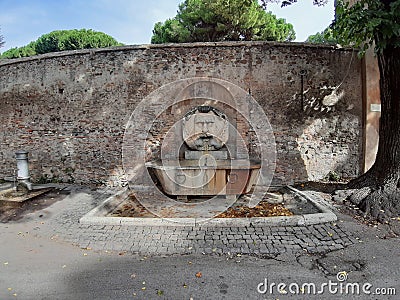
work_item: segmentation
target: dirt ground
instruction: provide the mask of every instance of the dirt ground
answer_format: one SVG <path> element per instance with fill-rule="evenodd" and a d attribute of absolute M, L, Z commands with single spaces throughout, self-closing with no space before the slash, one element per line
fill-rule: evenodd
<path fill-rule="evenodd" d="M 10 221 L 17 221 L 23 218 L 26 214 L 42 210 L 58 201 L 61 201 L 70 192 L 59 189 L 54 188 L 46 193 L 20 203 L 4 201 L 0 201 L 0 223 L 6 223 Z"/>

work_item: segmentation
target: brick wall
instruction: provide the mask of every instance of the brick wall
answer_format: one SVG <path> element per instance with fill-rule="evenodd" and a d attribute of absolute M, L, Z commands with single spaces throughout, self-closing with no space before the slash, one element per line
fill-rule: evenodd
<path fill-rule="evenodd" d="M 29 151 L 31 174 L 34 180 L 47 179 L 89 184 L 100 184 L 119 185 L 123 179 L 121 148 L 126 125 L 136 106 L 151 93 L 166 84 L 192 77 L 210 77 L 224 80 L 236 85 L 248 92 L 261 105 L 273 128 L 277 147 L 277 163 L 274 183 L 283 184 L 323 178 L 332 170 L 345 177 L 353 177 L 359 175 L 362 156 L 362 98 L 361 63 L 351 50 L 292 43 L 284 44 L 265 42 L 228 43 L 214 43 L 130 46 L 115 48 L 65 52 L 15 60 L 0 60 L 0 178 L 11 175 L 15 166 L 14 151 L 21 149 Z M 157 119 L 154 127 L 165 127 L 173 123 L 166 112 L 165 117 Z M 156 144 L 163 130 L 157 129 L 151 136 L 154 154 L 158 151 Z M 254 139 L 252 132 L 244 132 L 250 146 Z M 301 99 L 301 70 L 307 71 L 303 78 L 303 99 Z M 238 119 L 238 129 L 244 131 L 249 127 Z"/>

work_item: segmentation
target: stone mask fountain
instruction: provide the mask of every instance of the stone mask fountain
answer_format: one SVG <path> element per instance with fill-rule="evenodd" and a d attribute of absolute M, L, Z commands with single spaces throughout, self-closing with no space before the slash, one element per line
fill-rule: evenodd
<path fill-rule="evenodd" d="M 209 77 L 194 77 L 174 81 L 161 86 L 152 92 L 137 105 L 129 119 L 125 130 L 122 151 L 122 158 L 125 177 L 131 194 L 146 209 L 161 218 L 179 218 L 180 222 L 186 222 L 191 224 L 208 220 L 222 213 L 236 202 L 239 195 L 247 194 L 241 199 L 253 207 L 262 200 L 273 177 L 275 166 L 275 137 L 264 111 L 250 93 L 237 85 L 221 79 Z"/>
<path fill-rule="evenodd" d="M 211 106 L 204 105 L 195 107 L 187 112 L 175 130 L 181 129 L 181 137 L 183 138 L 185 151 L 182 159 L 158 160 L 146 164 L 148 168 L 152 169 L 166 194 L 174 196 L 182 200 L 187 199 L 187 196 L 219 196 L 233 197 L 250 192 L 253 185 L 257 182 L 260 166 L 260 161 L 245 159 L 235 159 L 231 150 L 235 147 L 230 147 L 229 142 L 229 135 L 233 132 L 231 123 L 223 112 Z"/>

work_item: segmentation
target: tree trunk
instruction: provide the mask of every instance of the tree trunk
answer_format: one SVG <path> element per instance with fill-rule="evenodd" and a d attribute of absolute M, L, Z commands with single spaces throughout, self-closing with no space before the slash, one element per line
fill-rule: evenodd
<path fill-rule="evenodd" d="M 381 116 L 379 130 L 379 141 L 378 150 L 375 162 L 371 169 L 360 177 L 349 183 L 348 187 L 353 188 L 362 189 L 362 192 L 354 193 L 349 199 L 367 214 L 380 221 L 383 221 L 400 214 L 400 110 L 400 49 L 389 45 L 382 52 L 378 54 L 378 62 L 380 75 Z"/>

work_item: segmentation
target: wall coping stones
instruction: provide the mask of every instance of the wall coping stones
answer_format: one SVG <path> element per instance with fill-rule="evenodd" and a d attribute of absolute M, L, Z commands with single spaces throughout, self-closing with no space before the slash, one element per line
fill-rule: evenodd
<path fill-rule="evenodd" d="M 313 44 L 302 42 L 283 42 L 261 41 L 230 41 L 228 42 L 207 42 L 185 43 L 150 44 L 118 46 L 103 48 L 86 49 L 55 52 L 38 55 L 27 57 L 12 59 L 0 59 L 0 66 L 16 64 L 33 61 L 45 60 L 54 58 L 78 55 L 94 55 L 97 53 L 129 51 L 166 48 L 164 49 L 177 48 L 197 48 L 208 47 L 206 48 L 215 47 L 251 47 L 255 46 L 274 47 L 284 47 L 291 48 L 289 47 L 302 48 L 314 48 L 338 51 L 347 51 L 351 52 L 355 50 L 347 47 L 342 47 L 333 45 Z"/>

